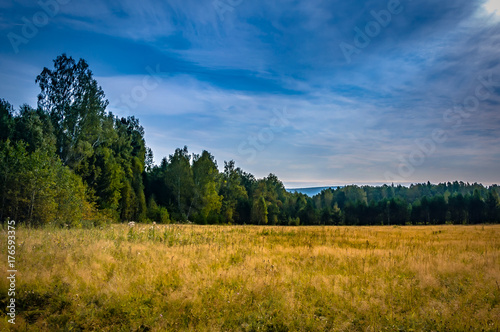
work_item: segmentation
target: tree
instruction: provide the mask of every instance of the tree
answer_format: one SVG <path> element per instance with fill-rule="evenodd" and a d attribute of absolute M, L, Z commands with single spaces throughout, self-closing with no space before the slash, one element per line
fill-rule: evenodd
<path fill-rule="evenodd" d="M 40 87 L 41 91 L 38 97 L 38 106 L 50 116 L 55 130 L 57 151 L 64 164 L 76 169 L 82 160 L 91 156 L 95 147 L 101 143 L 103 139 L 101 130 L 106 108 L 108 104 L 103 91 L 96 81 L 86 61 L 81 59 L 77 62 L 71 57 L 62 54 L 54 60 L 54 71 L 45 67 L 36 80 Z"/>
<path fill-rule="evenodd" d="M 118 134 L 116 145 L 114 145 L 114 151 L 124 172 L 124 177 L 122 180 L 120 211 L 122 220 L 141 220 L 145 218 L 147 209 L 144 191 L 143 174 L 145 168 L 146 152 L 146 148 L 144 140 L 144 129 L 139 123 L 138 119 L 132 116 L 127 118 L 115 119 L 115 130 Z"/>
<path fill-rule="evenodd" d="M 146 217 L 147 208 L 143 182 L 147 150 L 144 140 L 144 130 L 135 117 L 117 118 L 110 113 L 105 113 L 108 102 L 101 87 L 97 83 L 87 63 L 82 58 L 77 62 L 63 53 L 54 60 L 54 70 L 44 68 L 36 80 L 41 90 L 38 99 L 39 108 L 50 119 L 55 135 L 56 152 L 64 164 L 68 166 L 84 179 L 88 186 L 89 195 L 100 207 L 114 217 L 123 220 L 140 220 Z M 33 130 L 30 140 L 36 142 L 41 141 Z"/>
<path fill-rule="evenodd" d="M 255 200 L 253 205 L 252 212 L 252 222 L 259 225 L 266 225 L 268 222 L 268 216 L 267 205 L 265 200 L 263 196 L 260 196 L 259 198 Z"/>
<path fill-rule="evenodd" d="M 474 191 L 472 197 L 470 197 L 469 202 L 469 210 L 470 222 L 473 224 L 478 224 L 484 222 L 485 222 L 486 212 L 486 205 L 480 194 L 478 189 L 474 189 Z"/>
<path fill-rule="evenodd" d="M 157 205 L 153 195 L 149 198 L 148 209 L 147 215 L 149 219 L 158 223 L 166 224 L 170 222 L 170 217 L 168 212 L 166 208 Z"/>
<path fill-rule="evenodd" d="M 312 201 L 313 200 L 308 199 L 307 202 L 306 206 L 298 211 L 298 215 L 300 219 L 301 224 L 306 225 L 319 225 L 320 221 L 320 217 L 318 212 L 314 207 Z"/>
<path fill-rule="evenodd" d="M 22 174 L 27 156 L 26 145 L 24 142 L 14 143 L 8 139 L 5 141 L 0 141 L 0 176 L 2 187 L 0 193 L 1 197 L 0 216 L 1 221 L 4 222 L 5 218 L 9 218 L 17 220 L 20 212 L 20 207 L 22 199 L 22 181 L 18 176 Z"/>
<path fill-rule="evenodd" d="M 280 221 L 282 223 L 286 223 L 287 221 L 286 215 L 283 210 L 283 203 L 287 194 L 287 193 L 283 184 L 278 178 L 277 176 L 271 173 L 267 177 L 263 179 L 264 187 L 264 194 L 265 199 L 268 204 L 268 217 L 270 224 L 275 225 Z"/>
<path fill-rule="evenodd" d="M 154 166 L 154 159 L 153 152 L 151 148 L 147 147 L 146 153 L 145 168 L 146 172 L 151 172 Z"/>
<path fill-rule="evenodd" d="M 14 126 L 12 135 L 15 141 L 23 140 L 27 145 L 28 152 L 32 152 L 38 149 L 47 149 L 54 153 L 55 151 L 55 139 L 53 127 L 49 117 L 39 109 L 35 110 L 28 105 L 25 104 L 20 107 L 19 115 L 13 120 Z"/>
<path fill-rule="evenodd" d="M 235 212 L 238 201 L 240 199 L 249 198 L 245 188 L 241 183 L 240 172 L 235 167 L 234 161 L 224 162 L 224 172 L 222 175 L 222 182 L 220 190 L 220 194 L 223 196 L 222 207 L 222 213 L 225 221 L 229 223 L 233 223 L 239 219 Z"/>
<path fill-rule="evenodd" d="M 460 193 L 458 193 L 449 197 L 448 204 L 448 208 L 450 212 L 450 217 L 451 221 L 455 224 L 466 224 L 468 221 L 468 215 L 467 202 L 465 197 Z"/>
<path fill-rule="evenodd" d="M 409 219 L 408 204 L 400 198 L 392 198 L 388 203 L 388 211 L 389 225 L 405 225 Z"/>
<path fill-rule="evenodd" d="M 328 190 L 325 190 L 321 198 L 322 198 L 322 207 L 327 209 L 329 210 L 333 207 L 334 197 L 331 189 L 326 189 Z"/>
<path fill-rule="evenodd" d="M 193 155 L 193 164 L 192 166 L 194 182 L 194 189 L 195 193 L 194 197 L 195 205 L 198 211 L 202 223 L 206 223 L 210 214 L 219 214 L 221 209 L 223 197 L 218 194 L 219 190 L 219 172 L 214 158 L 208 151 L 203 151 L 201 155 Z"/>
<path fill-rule="evenodd" d="M 428 223 L 429 225 L 431 221 L 430 208 L 430 203 L 426 195 L 421 200 L 421 212 L 420 221 L 424 221 L 427 226 Z"/>
<path fill-rule="evenodd" d="M 488 194 L 488 197 L 486 201 L 487 211 L 487 222 L 492 223 L 499 222 L 500 220 L 500 198 L 497 192 L 492 188 L 491 188 Z"/>
<path fill-rule="evenodd" d="M 357 186 L 348 186 L 342 189 L 345 192 L 346 200 L 351 202 L 353 203 L 358 202 L 362 204 L 367 205 L 367 195 L 365 191 L 361 188 Z"/>
<path fill-rule="evenodd" d="M 165 183 L 173 198 L 177 212 L 177 218 L 180 220 L 187 220 L 189 219 L 192 207 L 194 192 L 194 188 L 193 175 L 190 163 L 190 158 L 187 146 L 182 149 L 176 149 L 175 153 L 169 156 L 168 163 L 165 172 Z"/>
<path fill-rule="evenodd" d="M 447 207 L 446 202 L 444 196 L 440 195 L 439 195 L 432 198 L 429 204 L 429 207 L 430 219 L 433 224 L 444 224 L 446 221 Z"/>
<path fill-rule="evenodd" d="M 4 100 L 5 99 L 0 99 L 0 141 L 4 141 L 11 137 L 13 129 L 14 123 L 13 116 L 14 110 L 11 104 Z"/>
<path fill-rule="evenodd" d="M 10 218 L 24 221 L 32 225 L 43 225 L 53 221 L 68 225 L 76 225 L 86 216 L 90 214 L 92 206 L 86 201 L 84 185 L 79 177 L 74 174 L 70 169 L 62 165 L 61 161 L 47 149 L 38 149 L 29 154 L 26 148 L 26 144 L 22 141 L 12 143 L 8 140 L 0 144 L 0 169 L 3 182 L 1 218 Z"/>

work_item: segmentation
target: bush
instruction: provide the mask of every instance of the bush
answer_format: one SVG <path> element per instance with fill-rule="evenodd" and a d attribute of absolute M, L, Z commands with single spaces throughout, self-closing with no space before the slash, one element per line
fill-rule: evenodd
<path fill-rule="evenodd" d="M 290 217 L 288 221 L 288 225 L 291 226 L 299 226 L 300 224 L 300 218 L 296 217 L 298 218 L 292 218 Z"/>

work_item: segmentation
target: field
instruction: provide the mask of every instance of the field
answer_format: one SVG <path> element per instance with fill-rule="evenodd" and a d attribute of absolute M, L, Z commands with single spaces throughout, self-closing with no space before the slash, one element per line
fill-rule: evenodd
<path fill-rule="evenodd" d="M 275 227 L 164 225 L 112 225 L 99 229 L 35 229 L 19 228 L 16 234 L 18 247 L 16 254 L 18 274 L 16 288 L 17 317 L 15 325 L 9 324 L 4 313 L 0 323 L 0 330 L 33 331 L 433 331 L 500 330 L 500 226 L 358 227 Z M 8 300 L 7 261 L 3 255 L 0 274 L 0 299 L 4 311 Z M 6 253 L 7 237 L 4 229 L 0 241 L 2 252 Z"/>

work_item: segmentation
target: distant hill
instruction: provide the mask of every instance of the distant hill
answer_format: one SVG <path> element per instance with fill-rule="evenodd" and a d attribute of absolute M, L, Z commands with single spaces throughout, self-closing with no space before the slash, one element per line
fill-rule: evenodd
<path fill-rule="evenodd" d="M 285 189 L 289 192 L 297 192 L 302 193 L 306 195 L 311 197 L 316 195 L 320 193 L 322 191 L 326 189 L 331 189 L 329 188 L 335 189 L 339 187 L 337 186 L 330 186 L 326 187 L 319 187 L 303 188 Z"/>

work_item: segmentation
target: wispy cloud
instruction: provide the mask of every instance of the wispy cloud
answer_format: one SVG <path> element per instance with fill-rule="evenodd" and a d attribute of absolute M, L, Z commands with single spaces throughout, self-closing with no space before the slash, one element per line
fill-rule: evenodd
<path fill-rule="evenodd" d="M 387 8 L 388 1 L 244 1 L 221 19 L 211 0 L 136 1 L 92 0 L 85 2 L 72 1 L 61 8 L 61 13 L 15 57 L 6 38 L 0 43 L 1 95 L 19 105 L 22 99 L 32 104 L 36 99 L 35 76 L 61 52 L 87 59 L 110 100 L 109 110 L 120 116 L 137 115 L 146 129 L 146 137 L 158 161 L 177 147 L 188 145 L 193 152 L 208 148 L 219 160 L 220 167 L 223 160 L 235 159 L 238 165 L 260 177 L 274 171 L 288 186 L 385 182 L 384 173 L 401 165 L 400 158 L 413 152 L 417 140 L 429 138 L 436 129 L 447 131 L 449 137 L 404 181 L 441 181 L 454 180 L 500 182 L 496 169 L 500 159 L 498 151 L 500 87 L 490 87 L 490 95 L 470 117 L 465 118 L 457 128 L 442 118 L 446 111 L 459 105 L 477 89 L 478 76 L 491 75 L 496 82 L 500 82 L 500 21 L 483 0 L 401 1 L 402 11 L 347 64 L 339 46 L 341 42 L 352 43 L 356 28 L 363 29 L 374 19 L 372 11 L 378 12 Z M 22 16 L 29 16 L 39 9 L 35 2 L 23 0 L 4 4 L 0 24 L 0 33 L 4 35 L 18 27 Z M 241 144 L 267 131 L 273 135 L 262 148 L 257 149 L 255 159 L 241 152 Z M 285 128 L 276 133 L 270 125 L 275 110 L 286 108 L 293 116 Z M 147 68 L 161 70 L 150 78 Z M 123 99 L 136 93 L 131 103 Z M 144 87 L 145 77 L 150 84 Z"/>

